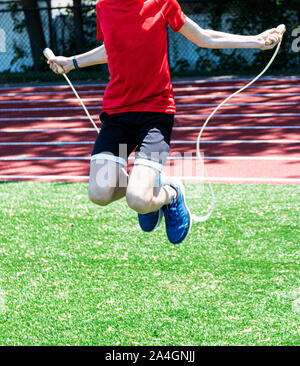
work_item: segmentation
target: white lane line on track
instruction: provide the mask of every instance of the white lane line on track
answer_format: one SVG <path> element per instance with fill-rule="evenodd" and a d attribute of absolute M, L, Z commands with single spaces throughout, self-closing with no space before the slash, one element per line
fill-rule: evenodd
<path fill-rule="evenodd" d="M 96 143 L 93 141 L 77 141 L 55 142 L 38 142 L 0 142 L 0 146 L 53 146 L 74 145 L 90 145 Z M 236 144 L 259 143 L 285 144 L 300 143 L 300 140 L 289 140 L 275 139 L 273 140 L 217 140 L 201 141 L 201 144 L 212 144 L 216 143 L 220 144 L 224 143 L 225 144 Z M 177 140 L 173 140 L 170 144 L 196 144 L 196 141 L 192 140 L 183 141 Z"/>
<path fill-rule="evenodd" d="M 257 93 L 255 94 L 241 94 L 235 98 L 262 97 L 281 97 L 300 96 L 300 93 Z M 223 94 L 217 93 L 219 94 L 207 95 L 200 94 L 184 95 L 180 96 L 175 94 L 175 99 L 193 98 L 202 99 L 213 99 L 226 98 L 231 94 Z M 1 101 L 1 103 L 18 102 L 18 103 L 27 102 L 37 102 L 54 103 L 57 101 L 56 99 L 50 100 L 45 99 L 27 100 L 19 99 L 21 100 L 7 100 Z M 101 101 L 104 99 L 100 96 L 97 98 L 81 98 L 84 100 Z M 4 95 L 5 94 L 0 94 L 0 98 L 3 96 L 11 97 L 22 96 L 22 93 L 15 95 L 8 94 Z M 41 94 L 39 93 L 32 93 L 23 95 L 30 96 L 36 95 L 41 96 Z M 53 92 L 49 92 L 42 95 L 55 95 L 58 93 Z M 84 93 L 88 94 L 98 94 L 98 92 L 92 91 L 86 92 Z M 73 92 L 67 91 L 65 94 L 73 95 Z M 67 98 L 62 101 L 73 100 L 75 98 Z"/>
<path fill-rule="evenodd" d="M 300 140 L 285 140 L 279 139 L 275 140 L 276 139 L 272 140 L 219 140 L 201 141 L 201 144 L 207 144 L 216 143 L 220 144 L 225 143 L 235 144 L 260 143 L 272 143 L 276 144 L 291 143 L 300 143 Z M 186 141 L 174 140 L 176 141 L 171 141 L 171 144 L 196 144 L 196 141 Z"/>
<path fill-rule="evenodd" d="M 38 108 L 17 108 L 3 109 L 2 108 L 0 112 L 26 112 L 33 111 L 31 112 L 44 111 L 65 111 L 80 110 L 83 108 L 80 106 L 70 106 L 68 107 L 48 107 L 42 108 L 44 107 Z M 99 106 L 87 106 L 87 109 L 92 110 L 90 109 L 99 110 L 99 114 L 100 113 L 101 107 Z"/>
<path fill-rule="evenodd" d="M 300 94 L 300 93 L 259 93 L 255 94 L 240 94 L 234 98 L 236 99 L 241 98 L 245 99 L 249 97 L 278 97 L 299 96 Z M 231 95 L 232 94 L 222 94 L 218 93 L 218 94 L 207 95 L 199 94 L 184 95 L 178 96 L 180 95 L 175 95 L 175 100 L 180 99 L 186 99 L 190 98 L 199 99 L 214 99 L 225 98 Z"/>
<path fill-rule="evenodd" d="M 239 89 L 242 85 L 238 86 L 218 87 L 200 87 L 178 88 L 173 89 L 174 93 L 181 92 L 188 92 L 218 90 L 226 90 Z M 34 92 L 29 92 L 11 93 L 0 93 L 0 97 L 12 97 L 25 96 L 57 95 L 60 91 L 49 91 L 41 93 L 42 92 Z M 250 86 L 249 89 L 259 89 L 257 88 L 266 89 L 277 89 L 275 90 L 284 89 L 288 90 L 291 88 L 300 88 L 300 85 L 288 85 L 280 87 L 275 85 L 271 86 Z M 97 90 L 78 90 L 79 95 L 82 94 L 98 94 L 96 95 L 104 94 L 104 90 Z M 73 95 L 72 91 L 67 90 L 62 93 L 65 95 Z M 284 93 L 275 93 L 278 95 L 287 95 Z M 260 94 L 255 94 L 258 95 Z"/>
<path fill-rule="evenodd" d="M 172 80 L 172 85 L 181 84 L 187 84 L 189 83 L 194 84 L 217 83 L 221 83 L 228 82 L 226 83 L 237 82 L 241 82 L 250 80 L 252 78 L 237 78 L 230 76 L 222 76 L 218 77 L 209 77 L 205 79 L 197 80 Z M 266 81 L 287 82 L 300 81 L 300 78 L 296 76 L 276 77 L 278 76 L 265 76 L 260 79 L 260 81 Z M 0 87 L 0 90 L 12 89 L 29 88 L 34 88 L 36 87 L 41 89 L 46 88 L 56 87 L 61 88 L 69 88 L 65 84 L 57 85 L 52 85 L 40 85 L 39 86 L 31 85 L 22 87 L 18 86 Z M 85 84 L 73 84 L 77 87 L 106 86 L 109 84 L 107 83 L 89 83 Z"/>
<path fill-rule="evenodd" d="M 9 87 L 0 87 L 0 91 L 3 90 L 11 90 L 30 89 L 50 89 L 52 88 L 63 89 L 61 90 L 70 88 L 69 87 L 68 85 L 64 84 L 60 85 L 44 85 L 38 86 L 34 85 L 30 86 L 26 86 L 22 87 L 23 86 Z M 85 87 L 105 87 L 109 84 L 106 83 L 102 83 L 96 84 L 93 83 L 89 84 L 80 84 L 74 83 L 74 86 L 78 88 Z M 294 79 L 286 79 L 287 81 L 290 80 L 292 81 Z"/>
<path fill-rule="evenodd" d="M 251 103 L 230 103 L 223 105 L 226 106 L 282 106 L 295 105 L 299 106 L 299 102 L 255 102 Z M 219 103 L 198 104 L 185 104 L 177 103 L 176 106 L 179 107 L 215 107 L 219 105 Z"/>
<path fill-rule="evenodd" d="M 185 84 L 195 84 L 218 83 L 223 83 L 242 82 L 250 80 L 250 78 L 234 78 L 230 77 L 219 77 L 215 78 L 213 77 L 201 80 L 182 80 L 172 81 L 172 85 L 180 84 L 178 85 Z M 63 84 L 61 85 L 44 85 L 34 86 L 36 85 L 22 87 L 18 86 L 10 87 L 0 87 L 0 91 L 3 90 L 12 90 L 16 89 L 17 90 L 21 88 L 31 88 L 29 89 L 36 88 L 42 89 L 51 88 L 57 88 L 66 89 L 69 87 Z M 260 81 L 268 81 L 285 82 L 289 82 L 299 81 L 300 83 L 300 78 L 296 77 L 280 77 L 280 78 L 273 76 L 266 76 L 262 78 L 261 77 Z M 97 84 L 93 83 L 88 84 L 74 84 L 75 87 L 95 87 L 99 86 L 102 87 L 106 87 L 109 83 L 99 83 Z"/>
<path fill-rule="evenodd" d="M 231 85 L 233 86 L 227 85 L 229 86 L 202 86 L 204 87 L 195 86 L 176 88 L 175 86 L 174 91 L 175 92 L 189 91 L 206 90 L 224 90 L 239 89 L 244 85 Z M 300 88 L 300 84 L 292 85 L 287 85 L 289 84 L 285 85 L 253 85 L 248 88 L 251 89 L 259 89 L 257 88 L 266 89 L 281 89 L 296 88 Z"/>
<path fill-rule="evenodd" d="M 275 97 L 279 97 L 282 99 L 286 98 L 284 97 L 289 97 L 300 96 L 300 93 L 258 93 L 256 94 L 240 94 L 234 98 L 234 100 L 239 99 L 246 99 L 254 97 L 271 97 L 271 98 Z M 230 94 L 221 94 L 217 93 L 219 94 L 206 95 L 202 95 L 196 94 L 189 95 L 175 96 L 175 100 L 182 99 L 191 99 L 189 98 L 196 99 L 224 99 L 230 96 Z M 263 104 L 266 102 L 262 101 L 261 103 Z M 252 104 L 251 102 L 248 104 Z"/>
<path fill-rule="evenodd" d="M 30 92 L 12 93 L 7 93 L 1 94 L 0 92 L 0 97 L 4 97 L 3 96 L 7 97 L 26 96 L 32 96 L 39 95 L 37 96 L 46 95 L 56 95 L 61 92 L 55 91 L 49 91 L 47 92 L 42 92 L 44 93 L 36 92 Z M 105 92 L 102 90 L 92 90 L 94 91 L 89 90 L 86 91 L 78 91 L 78 93 L 79 95 L 84 93 L 85 94 L 99 94 Z M 69 95 L 74 95 L 73 91 L 72 91 L 67 90 L 62 93 Z"/>
<path fill-rule="evenodd" d="M 181 176 L 179 177 L 173 177 L 179 179 L 186 181 L 215 182 L 249 182 L 256 183 L 254 182 L 265 183 L 269 182 L 272 183 L 300 183 L 300 177 L 299 179 L 295 178 L 252 178 L 254 177 L 249 178 L 229 177 L 211 177 L 207 178 L 203 177 L 204 178 L 190 176 L 186 176 L 186 177 Z"/>
<path fill-rule="evenodd" d="M 206 157 L 205 155 L 204 160 L 218 160 L 223 161 L 221 160 L 238 161 L 243 160 L 250 161 L 254 160 L 255 161 L 259 160 L 264 161 L 300 161 L 300 157 L 276 156 L 267 156 L 263 157 L 259 156 L 253 156 L 249 157 L 241 156 L 220 156 Z M 0 161 L 28 161 L 51 160 L 56 160 L 67 161 L 72 160 L 87 161 L 91 161 L 89 156 L 65 157 L 29 157 L 21 155 L 20 156 L 0 157 Z M 190 161 L 188 160 L 198 161 L 198 157 L 192 156 L 178 156 L 174 157 L 170 156 L 166 159 L 172 161 L 177 160 L 181 160 Z M 129 157 L 129 160 L 134 160 L 134 157 Z"/>
<path fill-rule="evenodd" d="M 20 155 L 22 156 L 1 157 L 0 156 L 0 161 L 32 161 L 53 160 L 70 161 L 68 160 L 90 161 L 90 157 L 30 157 L 24 156 Z"/>
<path fill-rule="evenodd" d="M 87 117 L 85 116 L 65 117 L 60 117 L 62 116 L 58 117 L 18 117 L 4 118 L 0 118 L 0 121 L 36 121 L 36 120 L 40 121 L 44 121 L 55 120 L 55 121 L 60 120 L 67 120 L 65 121 L 71 120 L 75 121 L 76 120 L 85 120 L 89 121 Z M 97 115 L 92 115 L 92 118 L 96 120 L 97 119 L 100 117 Z"/>
<path fill-rule="evenodd" d="M 254 113 L 252 114 L 246 113 L 244 114 L 217 114 L 213 117 L 216 118 L 248 117 L 258 118 L 271 117 L 299 117 L 300 113 Z M 54 121 L 61 120 L 87 120 L 89 119 L 85 116 L 63 117 L 59 116 L 59 117 L 54 116 L 52 117 L 16 117 L 0 118 L 0 121 L 8 121 L 6 122 L 15 121 L 43 121 L 56 120 Z M 210 115 L 202 114 L 176 114 L 176 119 L 180 118 L 184 118 L 199 119 L 200 120 L 208 117 Z M 92 118 L 97 119 L 100 117 L 97 115 L 93 115 Z"/>
<path fill-rule="evenodd" d="M 1 157 L 0 156 L 0 161 L 29 161 L 56 160 L 66 161 L 73 160 L 86 161 L 90 161 L 90 157 L 30 157 L 24 156 L 20 155 L 22 156 Z"/>
<path fill-rule="evenodd" d="M 256 130 L 275 129 L 299 129 L 300 127 L 300 126 L 227 126 L 221 127 L 223 126 L 217 127 L 208 126 L 204 129 L 207 130 Z M 189 126 L 185 127 L 181 127 L 173 127 L 173 130 L 200 130 L 202 126 L 196 127 Z"/>
<path fill-rule="evenodd" d="M 242 82 L 238 85 L 234 84 L 230 85 L 230 82 L 227 82 L 228 85 L 218 86 L 219 85 L 210 86 L 212 85 L 202 86 L 197 86 L 199 85 L 217 83 L 211 80 L 206 80 L 202 82 L 197 81 L 193 82 L 172 82 L 173 88 L 175 90 L 192 90 L 190 89 L 207 90 L 230 89 L 234 88 L 238 89 L 243 86 L 243 82 L 251 79 L 242 79 L 240 80 L 235 80 L 235 82 Z M 48 89 L 56 89 L 55 92 L 66 90 L 70 87 L 67 85 L 53 85 L 51 86 L 15 87 L 8 87 L 0 88 L 0 92 L 10 90 L 16 91 L 23 89 L 26 94 L 26 88 L 30 92 L 35 89 L 37 90 Z M 300 87 L 300 84 L 289 83 L 279 84 L 280 79 L 275 79 L 277 84 L 273 85 L 264 85 L 256 84 L 249 87 L 250 88 L 262 88 L 269 89 L 267 88 L 283 89 L 293 87 Z M 108 84 L 74 84 L 74 87 L 79 89 L 84 88 L 99 88 L 99 90 L 105 90 Z M 181 84 L 187 84 L 187 86 L 182 87 Z M 39 93 L 43 94 L 48 92 L 39 92 Z M 290 80 L 280 80 L 285 82 Z M 296 79 L 298 83 L 300 79 Z M 83 89 L 82 92 L 86 92 Z M 260 80 L 263 81 L 263 79 Z"/>
<path fill-rule="evenodd" d="M 37 179 L 56 180 L 60 179 L 63 180 L 85 180 L 90 178 L 87 176 L 77 176 L 57 175 L 0 175 L 0 179 Z"/>
<path fill-rule="evenodd" d="M 206 181 L 215 182 L 249 182 L 256 183 L 254 182 L 261 183 L 288 183 L 292 184 L 300 183 L 300 179 L 292 178 L 239 178 L 233 177 L 235 178 L 225 177 L 208 177 L 210 178 L 187 176 L 177 176 L 173 178 L 180 179 L 186 181 L 191 181 L 208 182 Z M 88 180 L 90 176 L 79 176 L 57 175 L 0 175 L 0 179 L 30 179 L 53 180 Z"/>
<path fill-rule="evenodd" d="M 42 104 L 48 104 L 48 103 L 52 104 L 57 103 L 67 103 L 69 102 L 74 103 L 78 103 L 78 100 L 73 98 L 69 98 L 65 99 L 40 99 L 32 100 L 28 99 L 24 100 L 0 100 L 0 104 L 35 104 L 33 103 Z M 259 102 L 237 103 L 229 103 L 225 105 L 262 105 L 260 104 L 269 105 L 290 105 L 299 104 L 299 102 L 266 102 L 263 101 Z M 175 100 L 178 99 L 202 99 L 215 98 L 215 99 L 228 97 L 230 95 L 211 95 L 213 96 L 199 95 L 193 96 L 187 95 L 189 96 L 175 96 Z M 100 102 L 104 98 L 83 98 L 82 100 L 86 103 L 93 102 Z M 246 96 L 252 97 L 256 97 L 260 95 L 257 94 L 250 94 L 246 95 L 242 95 L 244 100 Z M 199 105 L 206 106 L 215 106 L 219 103 L 208 103 Z M 179 101 L 176 105 L 180 105 Z M 236 98 L 242 98 L 240 96 Z M 279 95 L 282 97 L 282 94 Z M 262 95 L 265 96 L 265 94 Z"/>
<path fill-rule="evenodd" d="M 31 128 L 25 129 L 16 129 L 18 128 L 12 129 L 7 128 L 3 129 L 0 129 L 0 133 L 31 133 L 38 132 L 45 133 L 50 132 L 48 133 L 59 132 L 95 132 L 95 128 L 50 128 L 42 129 L 44 128 L 29 129 Z M 300 129 L 300 126 L 224 126 L 216 127 L 208 126 L 205 130 L 266 130 L 271 129 L 269 130 L 276 129 Z M 174 126 L 173 130 L 183 131 L 186 130 L 194 130 L 196 131 L 201 129 L 201 126 L 197 127 L 188 126 L 186 127 L 178 127 Z"/>
<path fill-rule="evenodd" d="M 41 128 L 33 129 L 18 129 L 14 128 L 16 129 L 0 129 L 0 133 L 22 133 L 47 132 L 52 132 L 50 133 L 57 132 L 96 132 L 94 128 L 51 128 L 45 129 Z"/>
<path fill-rule="evenodd" d="M 75 98 L 68 98 L 66 99 L 39 99 L 35 100 L 30 99 L 22 100 L 2 100 L 1 99 L 0 104 L 14 104 L 41 103 L 45 104 L 50 103 L 56 103 L 77 102 L 78 104 L 78 100 Z M 101 98 L 97 97 L 99 98 L 82 98 L 82 99 L 85 103 L 90 102 L 98 102 L 103 99 Z"/>
<path fill-rule="evenodd" d="M 45 107 L 23 108 L 2 108 L 0 112 L 26 112 L 33 111 L 31 112 L 44 111 L 65 111 L 80 110 L 83 108 L 80 106 L 67 106 L 65 107 Z M 253 103 L 229 103 L 225 105 L 225 107 L 234 106 L 238 107 L 241 106 L 280 106 L 299 105 L 299 102 L 272 102 L 268 103 L 262 102 L 255 102 Z M 177 103 L 177 108 L 184 108 L 207 107 L 215 107 L 219 105 L 218 103 L 202 104 L 183 104 Z M 101 106 L 87 105 L 86 106 L 88 109 L 101 110 Z"/>
<path fill-rule="evenodd" d="M 272 143 L 276 144 L 289 143 L 300 143 L 300 140 L 291 140 L 276 139 L 272 140 L 219 140 L 201 141 L 201 144 L 205 144 L 216 143 L 220 144 L 225 143 L 235 144 L 246 143 Z M 171 141 L 171 144 L 196 144 L 196 141 L 186 141 L 174 140 L 176 141 Z"/>
<path fill-rule="evenodd" d="M 215 118 L 226 117 L 252 117 L 256 118 L 269 117 L 299 117 L 300 113 L 246 113 L 244 114 L 217 114 L 213 117 Z M 206 118 L 210 115 L 196 114 L 178 114 L 177 113 L 176 118 L 186 118 L 199 119 L 200 117 L 205 118 Z"/>
<path fill-rule="evenodd" d="M 242 82 L 251 80 L 248 78 L 241 78 L 223 77 L 219 77 L 215 78 L 211 77 L 204 80 L 178 80 L 173 82 L 173 85 L 178 84 L 178 85 L 183 84 L 194 84 L 217 83 L 222 83 L 227 82 L 225 83 L 238 82 Z M 286 82 L 290 81 L 291 82 L 296 81 L 300 81 L 300 78 L 296 77 L 283 77 L 279 78 L 270 76 L 266 76 L 262 78 L 261 77 L 260 81 L 271 81 L 282 82 Z"/>
<path fill-rule="evenodd" d="M 75 141 L 69 142 L 71 141 L 63 142 L 38 142 L 34 141 L 36 142 L 0 142 L 0 146 L 54 146 L 73 145 L 90 145 L 95 143 L 95 141 Z"/>

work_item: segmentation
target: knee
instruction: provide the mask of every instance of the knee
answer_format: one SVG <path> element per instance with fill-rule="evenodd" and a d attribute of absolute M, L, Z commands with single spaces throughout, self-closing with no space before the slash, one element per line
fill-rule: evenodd
<path fill-rule="evenodd" d="M 89 185 L 88 194 L 90 201 L 96 204 L 101 206 L 105 206 L 112 202 L 113 191 L 111 188 L 105 187 L 101 188 L 94 185 Z"/>
<path fill-rule="evenodd" d="M 135 211 L 141 214 L 146 214 L 150 212 L 151 212 L 151 198 L 146 195 L 141 195 L 134 193 L 127 192 L 126 194 L 126 198 L 128 206 Z"/>

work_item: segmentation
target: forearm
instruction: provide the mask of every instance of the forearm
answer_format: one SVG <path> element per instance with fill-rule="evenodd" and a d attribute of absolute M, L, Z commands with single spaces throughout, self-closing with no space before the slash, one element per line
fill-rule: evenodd
<path fill-rule="evenodd" d="M 260 45 L 257 39 L 257 36 L 247 36 L 231 34 L 212 30 L 203 29 L 190 19 L 187 17 L 186 22 L 180 31 L 184 36 L 196 44 L 200 47 L 209 48 L 221 49 L 230 48 L 259 48 Z"/>
<path fill-rule="evenodd" d="M 225 33 L 211 30 L 204 30 L 204 38 L 202 47 L 213 48 L 218 49 L 223 48 L 221 49 L 232 48 L 258 48 L 258 43 L 255 36 L 247 36 L 232 34 Z"/>
<path fill-rule="evenodd" d="M 75 56 L 79 68 L 82 68 L 95 65 L 107 63 L 107 56 L 104 44 L 101 46 L 96 48 L 88 52 Z M 49 67 L 56 73 L 67 73 L 75 69 L 73 61 L 74 56 L 68 57 L 58 56 L 48 60 Z"/>
<path fill-rule="evenodd" d="M 95 65 L 107 63 L 107 56 L 106 51 L 104 45 L 101 46 L 96 48 L 92 50 L 82 54 L 76 56 L 76 60 L 78 64 L 79 68 L 82 68 Z"/>

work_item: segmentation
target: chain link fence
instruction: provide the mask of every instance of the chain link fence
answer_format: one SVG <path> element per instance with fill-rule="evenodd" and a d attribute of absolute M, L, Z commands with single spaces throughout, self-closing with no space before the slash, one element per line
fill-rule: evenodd
<path fill-rule="evenodd" d="M 42 53 L 43 48 L 50 47 L 57 55 L 71 55 L 75 53 L 87 51 L 97 46 L 97 41 L 95 37 L 96 23 L 96 12 L 94 6 L 69 7 L 42 7 L 30 9 L 22 9 L 14 2 L 9 9 L 4 9 L 0 7 L 0 28 L 5 34 L 5 52 L 0 53 L 0 72 L 25 72 L 31 70 L 37 70 L 42 71 L 47 69 Z M 78 11 L 81 18 L 82 33 L 84 37 L 80 39 L 82 44 L 78 45 L 78 23 L 74 20 Z M 34 48 L 40 45 L 39 49 Z M 35 34 L 30 34 L 30 32 L 35 32 Z M 38 57 L 34 57 L 37 53 Z"/>
<path fill-rule="evenodd" d="M 56 54 L 65 55 L 70 55 L 89 50 L 97 46 L 96 33 L 96 17 L 95 6 L 67 7 L 58 7 L 50 8 L 44 5 L 34 9 L 21 9 L 18 2 L 0 4 L 0 73 L 17 73 L 35 70 L 41 72 L 46 71 L 47 67 L 42 54 L 42 46 L 50 46 Z M 199 24 L 201 27 L 240 34 L 256 34 L 284 22 L 288 29 L 281 51 L 273 67 L 273 71 L 278 71 L 284 74 L 297 73 L 300 69 L 300 52 L 296 52 L 292 45 L 294 40 L 293 36 L 300 23 L 300 9 L 298 1 L 292 0 L 279 1 L 271 0 L 262 1 L 258 0 L 201 0 L 196 1 L 179 1 L 185 14 Z M 168 35 L 169 45 L 169 58 L 171 73 L 178 76 L 184 75 L 243 74 L 264 66 L 270 58 L 270 52 L 246 49 L 232 50 L 213 50 L 198 47 L 178 33 L 174 33 L 169 29 Z M 101 72 L 102 76 L 107 75 L 107 66 L 88 68 L 86 73 Z"/>

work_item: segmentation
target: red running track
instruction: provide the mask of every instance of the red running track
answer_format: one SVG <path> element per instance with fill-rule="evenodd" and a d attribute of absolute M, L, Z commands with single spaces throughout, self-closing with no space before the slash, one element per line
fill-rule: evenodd
<path fill-rule="evenodd" d="M 267 183 L 300 184 L 300 79 L 270 79 L 261 79 L 242 94 L 232 99 L 210 122 L 203 135 L 201 146 L 210 179 L 215 182 L 246 183 Z M 96 133 L 67 85 L 61 86 L 0 88 L 0 180 L 86 180 L 89 172 L 89 159 Z M 175 82 L 174 89 L 177 106 L 177 111 L 172 139 L 170 158 L 165 167 L 166 174 L 184 177 L 186 181 L 199 181 L 203 179 L 202 171 L 195 157 L 197 136 L 203 123 L 216 106 L 229 95 L 245 84 L 248 80 Z M 104 85 L 81 85 L 76 87 L 93 117 L 99 125 L 98 117 L 105 87 Z M 129 166 L 134 162 L 131 156 Z"/>

